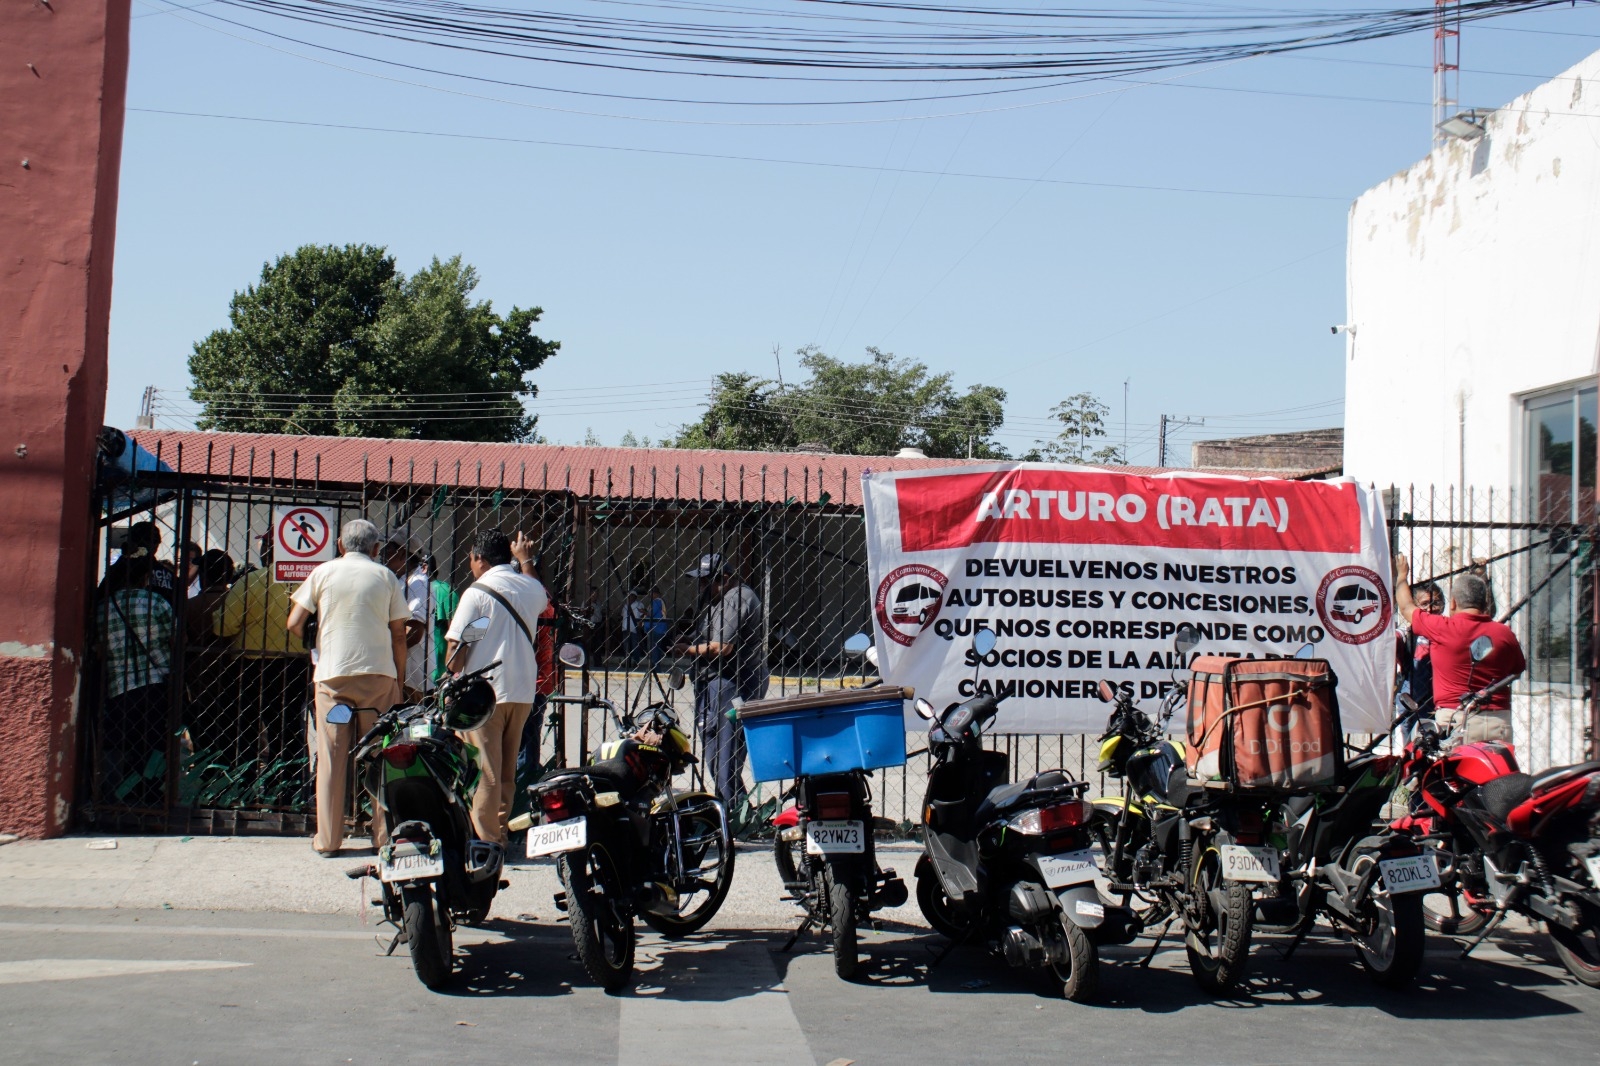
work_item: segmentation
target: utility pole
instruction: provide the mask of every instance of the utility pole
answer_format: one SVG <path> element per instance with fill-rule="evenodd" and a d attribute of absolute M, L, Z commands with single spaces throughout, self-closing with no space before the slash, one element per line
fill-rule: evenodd
<path fill-rule="evenodd" d="M 1165 468 L 1167 464 L 1167 451 L 1169 427 L 1176 429 L 1187 426 L 1201 426 L 1205 424 L 1205 419 L 1162 414 L 1159 420 L 1158 443 L 1158 467 Z"/>
<path fill-rule="evenodd" d="M 1440 128 L 1441 124 L 1453 117 L 1459 104 L 1460 40 L 1461 21 L 1459 0 L 1434 0 L 1434 30 L 1433 111 L 1432 147 L 1438 149 L 1450 139 Z"/>
<path fill-rule="evenodd" d="M 154 428 L 153 404 L 157 389 L 152 385 L 144 388 L 140 411 L 135 423 L 135 428 L 145 430 Z"/>
<path fill-rule="evenodd" d="M 1124 415 L 1122 459 L 1123 465 L 1128 465 L 1130 461 L 1128 450 L 1128 410 L 1129 384 L 1131 377 L 1124 380 Z"/>

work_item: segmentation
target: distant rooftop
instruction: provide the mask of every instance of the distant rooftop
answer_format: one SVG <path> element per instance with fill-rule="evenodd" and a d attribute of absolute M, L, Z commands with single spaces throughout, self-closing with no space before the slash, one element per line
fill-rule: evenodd
<path fill-rule="evenodd" d="M 1320 429 L 1220 439 L 1194 442 L 1191 449 L 1193 466 L 1198 470 L 1210 471 L 1242 467 L 1275 472 L 1277 476 L 1302 478 L 1332 476 L 1342 472 L 1343 462 L 1344 430 L 1341 426 Z"/>

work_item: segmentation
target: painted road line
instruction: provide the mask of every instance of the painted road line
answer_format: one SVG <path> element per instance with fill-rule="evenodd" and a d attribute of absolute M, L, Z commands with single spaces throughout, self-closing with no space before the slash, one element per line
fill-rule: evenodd
<path fill-rule="evenodd" d="M 814 1066 L 815 1061 L 770 956 L 770 942 L 763 939 L 702 946 L 679 942 L 659 946 L 640 944 L 641 951 L 660 957 L 660 965 L 640 972 L 633 993 L 620 1000 L 618 1066 L 744 1066 L 753 1061 L 751 1049 L 760 1049 L 758 1061 L 767 1066 Z"/>
<path fill-rule="evenodd" d="M 0 962 L 0 985 L 132 976 L 153 974 L 219 970 L 246 967 L 251 963 L 213 960 L 132 960 L 110 959 L 31 959 Z"/>

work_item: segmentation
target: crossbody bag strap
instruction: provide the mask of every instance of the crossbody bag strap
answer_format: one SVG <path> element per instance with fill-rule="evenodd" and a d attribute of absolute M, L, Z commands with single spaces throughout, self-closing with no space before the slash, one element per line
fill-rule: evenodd
<path fill-rule="evenodd" d="M 471 587 L 484 592 L 505 607 L 536 652 L 537 648 L 531 629 L 525 622 L 512 604 L 503 594 L 481 582 L 477 582 Z"/>

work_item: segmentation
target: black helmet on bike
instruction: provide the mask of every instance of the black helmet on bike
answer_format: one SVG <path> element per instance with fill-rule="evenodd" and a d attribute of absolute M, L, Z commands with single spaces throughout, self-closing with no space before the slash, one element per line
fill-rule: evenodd
<path fill-rule="evenodd" d="M 480 728 L 485 724 L 493 713 L 496 701 L 492 685 L 481 677 L 463 682 L 449 682 L 442 688 L 440 698 L 444 721 L 449 728 L 459 731 L 468 731 Z"/>

